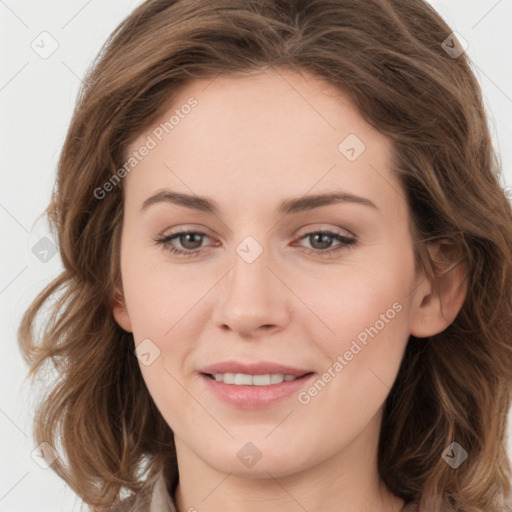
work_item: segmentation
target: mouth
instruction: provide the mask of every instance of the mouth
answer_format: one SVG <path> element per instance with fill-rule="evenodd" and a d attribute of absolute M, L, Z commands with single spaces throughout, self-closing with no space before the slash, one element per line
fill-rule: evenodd
<path fill-rule="evenodd" d="M 271 386 L 280 384 L 284 382 L 289 382 L 301 379 L 310 375 L 314 372 L 308 372 L 301 375 L 284 374 L 280 373 L 258 374 L 251 374 L 227 372 L 225 373 L 204 373 L 202 374 L 214 381 L 230 385 L 241 386 Z"/>
<path fill-rule="evenodd" d="M 201 369 L 199 373 L 204 386 L 213 397 L 232 407 L 240 409 L 264 409 L 293 398 L 304 388 L 312 383 L 314 379 L 315 372 L 281 365 L 273 363 L 261 363 L 245 364 L 230 362 L 226 362 Z"/>

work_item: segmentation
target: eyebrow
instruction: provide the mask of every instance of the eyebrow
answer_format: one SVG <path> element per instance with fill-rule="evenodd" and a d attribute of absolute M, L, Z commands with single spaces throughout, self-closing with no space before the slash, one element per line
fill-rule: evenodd
<path fill-rule="evenodd" d="M 378 209 L 376 205 L 370 200 L 347 192 L 336 192 L 302 196 L 285 200 L 279 205 L 278 214 L 285 215 L 295 214 L 323 206 L 339 203 L 354 203 Z M 141 208 L 141 213 L 153 205 L 159 203 L 169 203 L 212 214 L 219 216 L 220 210 L 217 203 L 212 199 L 205 197 L 180 193 L 168 189 L 164 189 L 159 191 L 145 200 Z"/>

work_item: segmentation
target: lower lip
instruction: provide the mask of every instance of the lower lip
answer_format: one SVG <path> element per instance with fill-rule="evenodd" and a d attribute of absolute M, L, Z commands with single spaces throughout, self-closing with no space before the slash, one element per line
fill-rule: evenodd
<path fill-rule="evenodd" d="M 265 408 L 285 400 L 293 395 L 298 394 L 300 390 L 306 386 L 315 375 L 311 373 L 292 381 L 284 382 L 277 384 L 262 386 L 232 385 L 217 381 L 204 374 L 200 374 L 201 379 L 204 381 L 208 389 L 219 399 L 235 407 L 247 409 L 254 409 Z"/>

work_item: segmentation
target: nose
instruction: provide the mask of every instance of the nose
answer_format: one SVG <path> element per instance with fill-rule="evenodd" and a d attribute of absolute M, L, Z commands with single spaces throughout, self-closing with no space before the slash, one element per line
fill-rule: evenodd
<path fill-rule="evenodd" d="M 240 337 L 249 338 L 265 335 L 282 330 L 289 321 L 290 313 L 290 297 L 291 293 L 283 283 L 286 279 L 269 259 L 265 249 L 254 261 L 249 262 L 235 253 L 233 260 L 232 268 L 219 284 L 217 288 L 217 295 L 212 317 L 215 325 L 224 330 L 231 330 Z"/>

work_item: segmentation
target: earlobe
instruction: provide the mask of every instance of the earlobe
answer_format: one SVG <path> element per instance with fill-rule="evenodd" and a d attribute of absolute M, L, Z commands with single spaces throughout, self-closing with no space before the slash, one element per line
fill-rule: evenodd
<path fill-rule="evenodd" d="M 110 302 L 113 315 L 116 321 L 120 327 L 124 330 L 128 332 L 133 332 L 133 331 L 129 315 L 127 310 L 123 292 L 120 288 L 116 286 L 112 297 Z"/>
<path fill-rule="evenodd" d="M 462 251 L 452 243 L 438 242 L 428 248 L 431 258 L 435 263 L 435 282 L 431 282 L 427 277 L 423 276 L 416 290 L 415 303 L 411 321 L 411 334 L 419 338 L 432 336 L 443 331 L 454 321 L 462 306 L 467 293 L 467 268 L 462 257 Z"/>

